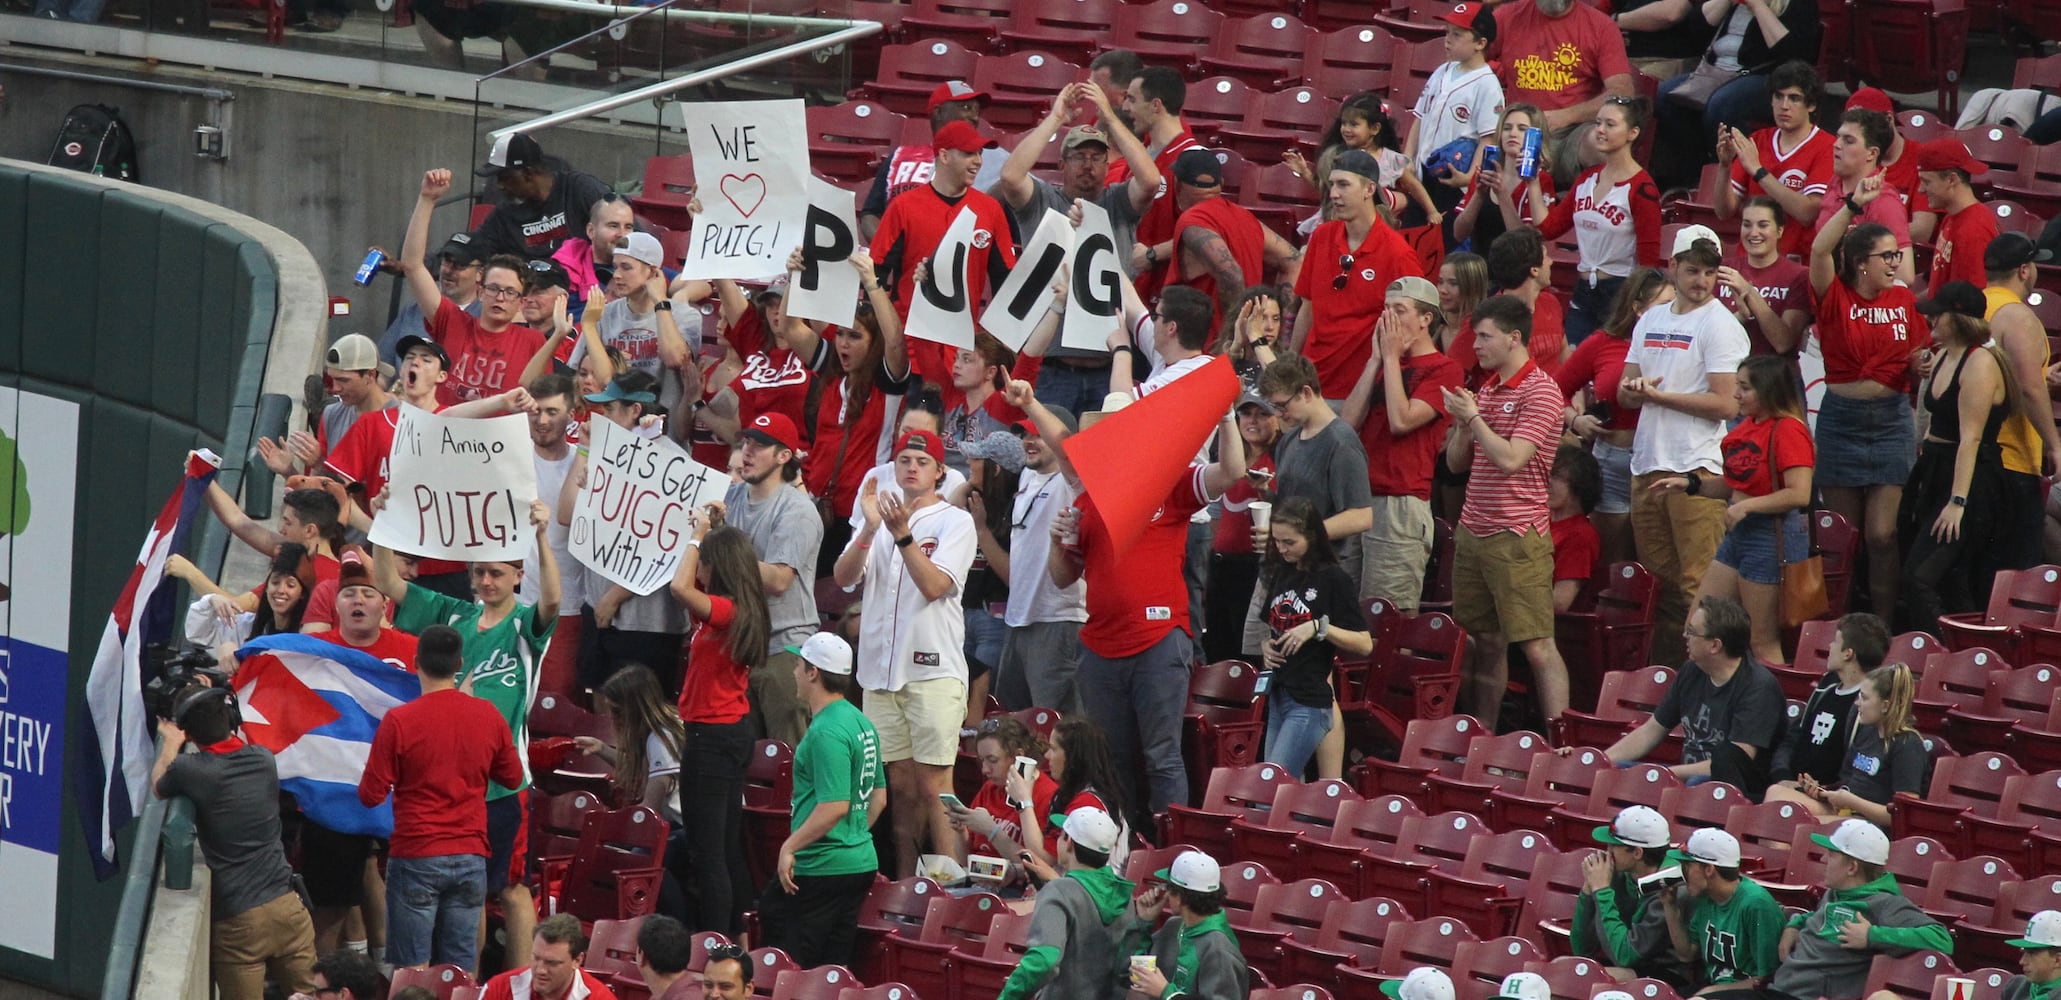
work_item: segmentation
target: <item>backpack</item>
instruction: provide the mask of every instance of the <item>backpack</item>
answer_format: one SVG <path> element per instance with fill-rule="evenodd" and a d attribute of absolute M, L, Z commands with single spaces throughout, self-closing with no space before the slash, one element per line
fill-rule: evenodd
<path fill-rule="evenodd" d="M 115 108 L 97 104 L 80 104 L 71 109 L 63 120 L 47 164 L 131 182 L 138 181 L 134 136 Z"/>

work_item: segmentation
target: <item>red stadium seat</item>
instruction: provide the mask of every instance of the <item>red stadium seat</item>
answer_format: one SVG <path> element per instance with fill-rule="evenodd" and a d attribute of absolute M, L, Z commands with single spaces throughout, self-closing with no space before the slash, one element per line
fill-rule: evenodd
<path fill-rule="evenodd" d="M 1936 980 L 1943 976 L 1958 974 L 1958 969 L 1948 955 L 1934 951 L 1920 951 L 1900 958 L 1879 954 L 1872 962 L 1862 996 L 1871 996 L 1886 990 L 1908 1000 L 1928 1000 Z"/>
<path fill-rule="evenodd" d="M 1544 861 L 1531 877 L 1519 912 L 1516 933 L 1540 945 L 1550 956 L 1571 954 L 1570 936 L 1576 901 L 1585 884 L 1582 862 L 1588 851 L 1584 850 L 1563 850 Z"/>
<path fill-rule="evenodd" d="M 1299 936 L 1282 942 L 1284 978 L 1328 984 L 1337 982 L 1333 968 L 1341 964 L 1370 969 L 1376 966 L 1390 927 L 1413 920 L 1407 909 L 1393 898 L 1370 897 L 1346 903 L 1333 903 L 1327 910 L 1314 938 Z"/>
<path fill-rule="evenodd" d="M 1973 647 L 1933 657 L 1920 674 L 1914 702 L 1914 710 L 1918 728 L 1926 732 L 1942 732 L 1947 711 L 1954 708 L 1980 710 L 1994 676 L 2007 672 L 2011 668 L 1997 652 L 1981 647 Z"/>
<path fill-rule="evenodd" d="M 1934 865 L 1929 873 L 1930 881 L 1919 906 L 1936 919 L 1951 927 L 1965 922 L 1984 926 L 1993 922 L 2000 885 L 2021 880 L 2017 872 L 2005 859 L 1989 856 L 1977 856 Z"/>
<path fill-rule="evenodd" d="M 920 996 L 907 985 L 896 982 L 877 985 L 861 989 L 848 988 L 841 994 L 839 1000 L 921 1000 Z"/>
<path fill-rule="evenodd" d="M 1909 667 L 1916 673 L 1921 673 L 1933 657 L 1947 651 L 1947 647 L 1927 633 L 1914 631 L 1894 635 L 1885 656 L 1884 663 L 1900 663 Z"/>
<path fill-rule="evenodd" d="M 604 979 L 618 977 L 633 979 L 638 977 L 638 950 L 637 937 L 645 919 L 641 916 L 627 920 L 598 920 L 594 922 L 585 957 L 581 961 L 582 967 Z"/>
<path fill-rule="evenodd" d="M 2061 771 L 2048 771 L 2037 774 L 2018 775 L 2005 780 L 1998 814 L 1994 817 L 1985 817 L 1970 813 L 1962 817 L 1965 834 L 1964 845 L 1970 853 L 1994 854 L 2012 863 L 2019 871 L 2041 871 L 2034 854 L 2048 844 L 2061 844 Z"/>
<path fill-rule="evenodd" d="M 752 759 L 746 768 L 744 790 L 744 814 L 745 856 L 755 884 L 763 884 L 772 878 L 777 864 L 778 848 L 790 831 L 792 800 L 792 748 L 776 740 L 760 740 L 755 743 Z"/>
<path fill-rule="evenodd" d="M 957 946 L 948 961 L 953 982 L 948 997 L 989 998 L 999 994 L 1008 977 L 1021 962 L 1026 949 L 1031 914 L 1006 911 L 995 916 L 984 939 L 977 947 L 969 944 Z"/>
<path fill-rule="evenodd" d="M 2019 233 L 2037 240 L 2047 221 L 2014 201 L 1998 200 L 1987 203 L 1996 216 L 1999 233 Z"/>
<path fill-rule="evenodd" d="M 809 969 L 782 970 L 777 973 L 771 993 L 771 1000 L 838 1000 L 846 990 L 860 985 L 849 969 L 837 965 L 824 965 Z"/>
<path fill-rule="evenodd" d="M 1257 762 L 1263 743 L 1266 714 L 1265 698 L 1257 690 L 1262 671 L 1245 661 L 1229 660 L 1198 667 L 1190 675 L 1187 705 L 1183 717 L 1183 749 L 1193 799 L 1216 768 L 1243 768 Z"/>
<path fill-rule="evenodd" d="M 1904 92 L 1937 90 L 1943 114 L 1950 118 L 1959 115 L 1959 79 L 1965 67 L 1970 19 L 1965 0 L 1866 0 L 1864 15 L 1854 20 L 1853 67 L 1859 77 L 1873 81 L 1894 81 L 1897 89 Z"/>
<path fill-rule="evenodd" d="M 1961 650 L 1987 646 L 2008 660 L 2019 660 L 2020 625 L 2052 625 L 2061 609 L 2061 566 L 2041 566 L 2019 571 L 1998 571 L 1987 608 L 1983 613 L 1942 615 L 1939 620 L 1941 635 L 1950 649 Z"/>
<path fill-rule="evenodd" d="M 693 197 L 696 184 L 691 154 L 682 154 L 649 157 L 647 161 L 643 179 L 642 193 L 629 199 L 636 213 L 668 228 L 685 229 L 691 225 L 691 216 L 687 209 Z"/>
<path fill-rule="evenodd" d="M 1262 763 L 1239 768 L 1220 768 L 1212 771 L 1204 794 L 1196 808 L 1174 803 L 1161 818 L 1161 843 L 1187 842 L 1216 858 L 1229 858 L 1232 847 L 1229 826 L 1233 819 L 1246 814 L 1263 820 L 1280 786 L 1299 784 L 1296 778 L 1278 765 Z"/>
<path fill-rule="evenodd" d="M 1232 821 L 1230 828 L 1233 849 L 1230 856 L 1242 861 L 1257 861 L 1279 871 L 1293 871 L 1298 858 L 1294 843 L 1301 838 L 1322 839 L 1327 837 L 1336 824 L 1341 808 L 1362 798 L 1346 782 L 1334 780 L 1321 780 L 1305 785 L 1295 784 L 1278 787 L 1270 810 L 1262 815 L 1243 815 Z"/>
<path fill-rule="evenodd" d="M 546 865 L 546 883 L 559 886 L 556 911 L 572 913 L 586 923 L 601 919 L 628 919 L 655 911 L 669 832 L 668 824 L 649 808 L 637 806 L 587 814 L 574 856 L 561 867 L 555 862 Z"/>
<path fill-rule="evenodd" d="M 1999 968 L 1984 968 L 1961 972 L 1959 977 L 1940 976 L 1935 982 L 1928 1000 L 2001 1000 L 2003 985 L 2014 975 Z M 1952 978 L 1966 978 L 1974 981 L 1975 987 L 1973 992 L 1964 997 L 1955 997 Z M 2015 962 L 2018 956 L 2018 949 L 2012 949 L 2011 959 Z M 2013 932 L 2014 936 L 2024 930 L 2023 926 Z"/>
<path fill-rule="evenodd" d="M 417 968 L 396 968 L 392 974 L 390 988 L 395 992 L 410 986 L 419 986 L 430 990 L 441 1000 L 449 1000 L 455 991 L 461 989 L 473 989 L 475 985 L 468 972 L 453 965 L 446 964 Z"/>
<path fill-rule="evenodd" d="M 1277 234 L 1292 236 L 1302 221 L 1318 211 L 1319 201 L 1315 189 L 1282 162 L 1257 167 L 1250 172 L 1239 196 L 1239 203 L 1253 213 L 1265 227 Z"/>
<path fill-rule="evenodd" d="M 849 96 L 877 101 L 891 110 L 928 124 L 928 101 L 932 92 L 940 85 L 953 80 L 970 80 L 977 69 L 979 54 L 950 38 L 925 38 L 911 43 L 885 46 L 881 49 L 880 68 L 874 79 L 855 88 Z"/>
<path fill-rule="evenodd" d="M 1250 106 L 1242 123 L 1218 129 L 1221 143 L 1251 160 L 1277 162 L 1281 151 L 1294 143 L 1313 148 L 1337 113 L 1339 102 L 1312 88 L 1298 87 L 1265 95 Z"/>
<path fill-rule="evenodd" d="M 1933 871 L 1941 864 L 1955 860 L 1954 854 L 1942 843 L 1929 837 L 1913 836 L 1892 840 L 1887 870 L 1897 878 L 1907 898 L 1921 899 L 1929 888 Z"/>
<path fill-rule="evenodd" d="M 782 974 L 791 971 L 800 971 L 800 966 L 782 949 L 771 947 L 752 949 L 747 956 L 753 967 L 753 996 L 769 997 Z"/>
<path fill-rule="evenodd" d="M 1410 923 L 1391 926 L 1376 972 L 1387 977 L 1400 978 L 1416 967 L 1430 966 L 1453 973 L 1458 952 L 1463 943 L 1479 940 L 1464 924 L 1451 918 L 1434 917 Z"/>
<path fill-rule="evenodd" d="M 1370 797 L 1387 794 L 1417 795 L 1426 791 L 1426 779 L 1433 774 L 1442 774 L 1457 779 L 1462 776 L 1469 747 L 1475 737 L 1489 734 L 1479 721 L 1470 716 L 1453 716 L 1441 719 L 1413 721 L 1407 726 L 1398 759 L 1392 763 L 1370 756 L 1361 762 L 1358 783 L 1362 793 Z"/>
<path fill-rule="evenodd" d="M 2042 910 L 2061 909 L 2061 876 L 2048 875 L 2021 881 L 2004 883 L 1997 892 L 1993 913 L 1988 921 L 1980 923 L 1962 922 L 1954 927 L 1957 955 L 1968 964 L 1984 962 L 2000 965 L 2013 965 L 2022 953 L 2005 942 L 2022 936 L 2031 917 Z"/>
<path fill-rule="evenodd" d="M 1708 781 L 1703 783 L 1672 788 L 1663 793 L 1659 810 L 1675 826 L 1678 837 L 1685 838 L 1695 829 L 1707 827 L 1725 829 L 1732 808 L 1744 804 L 1751 804 L 1751 800 L 1737 787 L 1721 781 Z"/>
<path fill-rule="evenodd" d="M 1635 671 L 1614 671 L 1603 676 L 1594 712 L 1569 709 L 1556 724 L 1555 742 L 1559 745 L 1607 747 L 1648 719 L 1674 682 L 1674 670 L 1664 666 L 1651 666 Z"/>
<path fill-rule="evenodd" d="M 1900 792 L 1891 804 L 1892 830 L 1897 839 L 1913 835 L 1931 836 L 1956 847 L 1956 853 L 1965 853 L 1965 825 L 1959 818 L 1966 812 L 1993 818 L 1998 815 L 2004 786 L 2009 777 L 2025 773 L 2012 759 L 1996 753 L 1980 753 L 1936 761 L 1930 787 L 1923 797 Z"/>
<path fill-rule="evenodd" d="M 1499 789 L 1490 794 L 1489 821 L 1495 829 L 1550 829 L 1552 811 L 1565 806 L 1578 810 L 1585 808 L 1602 776 L 1615 770 L 1615 766 L 1598 750 L 1592 747 L 1576 747 L 1566 756 L 1550 753 L 1542 754 L 1535 759 L 1523 790 L 1516 792 Z M 1584 833 L 1578 843 L 1556 842 L 1565 850 L 1591 842 Z"/>
<path fill-rule="evenodd" d="M 1610 824 L 1621 810 L 1630 805 L 1646 805 L 1658 809 L 1667 789 L 1679 786 L 1680 781 L 1666 766 L 1652 763 L 1636 763 L 1608 772 L 1599 781 L 1586 808 L 1564 807 L 1553 811 L 1552 815 L 1557 843 L 1573 844 L 1589 836 L 1595 826 Z"/>
<path fill-rule="evenodd" d="M 1249 991 L 1248 1000 L 1332 1000 L 1332 993 L 1325 987 L 1308 983 L 1299 983 L 1290 986 L 1260 989 Z"/>
<path fill-rule="evenodd" d="M 2061 212 L 2061 151 L 2050 145 L 2041 147 L 2023 162 L 2016 175 L 1992 176 L 1990 187 L 1997 197 L 2010 198 L 2043 215 L 2051 216 Z"/>
<path fill-rule="evenodd" d="M 1375 16 L 1376 23 L 1392 32 L 1403 42 L 1415 44 L 1436 40 L 1442 35 L 1445 26 L 1437 17 L 1450 12 L 1451 6 L 1438 0 L 1396 0 L 1389 13 Z"/>
<path fill-rule="evenodd" d="M 2014 71 L 2012 89 L 2043 88 L 2051 91 L 2061 91 L 2061 54 L 2043 57 L 2022 57 L 2018 59 Z"/>
<path fill-rule="evenodd" d="M 1457 951 L 1451 974 L 1458 996 L 1464 1000 L 1488 1000 L 1496 994 L 1502 980 L 1510 974 L 1523 971 L 1532 964 L 1544 961 L 1546 957 L 1533 942 L 1517 936 L 1507 936 L 1475 942 L 1462 942 Z"/>
<path fill-rule="evenodd" d="M 1387 641 L 1377 645 L 1372 659 L 1359 664 L 1341 662 L 1334 671 L 1343 713 L 1370 717 L 1375 727 L 1388 737 L 1408 744 L 1408 727 L 1419 722 L 1449 723 L 1462 672 L 1462 660 L 1467 650 L 1467 636 L 1447 614 L 1423 609 L 1414 618 L 1391 609 L 1370 617 L 1377 631 L 1383 632 Z M 1466 739 L 1480 734 L 1477 721 L 1465 732 Z"/>
<path fill-rule="evenodd" d="M 1944 731 L 1956 747 L 1965 752 L 1987 751 L 2006 752 L 2010 749 L 2009 729 L 2018 723 L 2044 724 L 2051 711 L 2055 692 L 2061 685 L 2061 670 L 2045 663 L 2019 669 L 1991 673 L 1980 707 L 1956 704 L 1946 710 Z"/>
<path fill-rule="evenodd" d="M 1391 118 L 1400 122 L 1415 105 L 1433 73 L 1446 62 L 1442 38 L 1433 38 L 1410 46 L 1407 50 L 1398 47 L 1387 103 Z M 1399 40 L 1408 38 L 1402 31 L 1396 30 Z M 1451 5 L 1442 5 L 1449 11 Z M 1443 23 L 1439 30 L 1443 34 Z"/>
<path fill-rule="evenodd" d="M 1195 60 L 1195 71 L 1203 73 L 1228 75 L 1244 80 L 1256 87 L 1271 86 L 1275 81 L 1300 73 L 1306 51 L 1314 45 L 1317 33 L 1290 14 L 1272 12 L 1236 19 L 1228 23 L 1225 30 L 1217 34 Z"/>
<path fill-rule="evenodd" d="M 1515 830 L 1476 838 L 1469 844 L 1458 873 L 1434 870 L 1426 873 L 1425 912 L 1457 917 L 1480 935 L 1493 936 L 1517 933 L 1519 912 L 1535 868 L 1561 853 L 1542 832 Z"/>
<path fill-rule="evenodd" d="M 1064 2 L 1022 4 L 1012 13 L 1006 26 L 1001 29 L 1001 38 L 1012 49 L 1039 49 L 1088 53 L 1098 47 L 1120 14 L 1121 0 L 1064 0 Z"/>
<path fill-rule="evenodd" d="M 1989 166 L 1991 170 L 1981 181 L 1986 186 L 2000 177 L 2016 174 L 2038 149 L 2019 130 L 2003 125 L 1982 125 L 1957 131 L 1955 137 L 1968 147 L 1973 158 Z"/>
<path fill-rule="evenodd" d="M 1299 85 L 1315 88 L 1335 97 L 1342 98 L 1361 91 L 1384 91 L 1389 86 L 1395 54 L 1400 44 L 1387 29 L 1371 25 L 1350 25 L 1323 33 L 1305 53 L 1299 76 L 1275 81 L 1277 87 Z"/>
<path fill-rule="evenodd" d="M 857 946 L 853 952 L 859 958 L 855 972 L 863 980 L 869 978 L 883 980 L 887 978 L 887 942 L 890 937 L 918 938 L 931 901 L 944 895 L 943 889 L 933 880 L 919 876 L 893 882 L 876 882 L 861 906 L 857 923 Z"/>
<path fill-rule="evenodd" d="M 1641 978 L 1628 981 L 1616 988 L 1630 994 L 1635 1000 L 1683 1000 L 1670 985 L 1655 979 Z M 1598 990 L 1591 993 L 1592 998 L 1602 990 Z"/>
<path fill-rule="evenodd" d="M 1260 93 L 1241 80 L 1226 75 L 1202 80 L 1188 85 L 1182 117 L 1198 141 L 1208 145 L 1220 145 L 1219 134 L 1223 128 L 1241 125 L 1250 109 L 1258 101 Z"/>
<path fill-rule="evenodd" d="M 1852 571 L 1861 541 L 1859 531 L 1839 514 L 1829 511 L 1818 511 L 1812 515 L 1815 519 L 1815 543 L 1822 556 L 1826 581 L 1828 608 L 1821 618 L 1835 619 L 1847 612 L 1852 580 Z"/>
<path fill-rule="evenodd" d="M 1583 664 L 1585 669 L 1570 670 L 1571 704 L 1591 704 L 1597 693 L 1597 679 L 1608 671 L 1635 670 L 1648 665 L 1659 590 L 1654 576 L 1640 564 L 1628 561 L 1615 563 L 1604 572 L 1608 584 L 1596 595 L 1593 609 L 1556 613 L 1555 635 L 1563 659 L 1570 664 Z"/>
<path fill-rule="evenodd" d="M 973 87 L 991 94 L 982 117 L 996 128 L 1018 131 L 1036 126 L 1050 110 L 1055 95 L 1068 84 L 1087 78 L 1086 71 L 1079 65 L 1043 51 L 1018 51 L 1005 56 L 988 56 L 981 59 L 972 81 Z"/>
<path fill-rule="evenodd" d="M 1347 905 L 1351 901 L 1335 885 L 1320 879 L 1305 879 L 1296 882 L 1261 886 L 1256 897 L 1253 912 L 1245 925 L 1238 928 L 1239 944 L 1249 966 L 1266 974 L 1269 980 L 1285 978 L 1283 943 L 1292 937 L 1314 942 L 1326 915 L 1332 907 Z"/>
<path fill-rule="evenodd" d="M 1759 804 L 1741 801 L 1729 808 L 1723 828 L 1740 842 L 1743 869 L 1750 874 L 1778 877 L 1787 869 L 1790 857 L 1799 841 L 1807 841 L 1807 834 L 1815 831 L 1817 824 L 1810 812 L 1798 803 L 1786 801 L 1768 801 Z"/>
<path fill-rule="evenodd" d="M 967 895 L 937 894 L 930 899 L 920 933 L 913 935 L 906 931 L 886 939 L 887 975 L 876 977 L 904 982 L 925 996 L 948 996 L 952 979 L 948 958 L 957 950 L 973 951 L 983 948 L 996 917 L 1007 911 L 1005 903 L 995 894 L 979 892 Z"/>
<path fill-rule="evenodd" d="M 842 180 L 872 179 L 878 162 L 891 152 L 907 123 L 907 118 L 875 102 L 859 100 L 828 107 L 809 107 L 806 111 L 811 167 L 829 176 Z"/>
<path fill-rule="evenodd" d="M 1371 895 L 1361 890 L 1363 874 L 1369 854 L 1390 855 L 1394 853 L 1406 821 L 1424 816 L 1411 799 L 1397 795 L 1347 802 L 1337 815 L 1332 827 L 1321 837 L 1306 834 L 1295 843 L 1299 872 L 1329 880 L 1358 899 Z"/>
<path fill-rule="evenodd" d="M 686 970 L 697 974 L 705 969 L 711 952 L 717 947 L 731 943 L 726 936 L 715 932 L 704 931 L 693 933 L 689 962 Z"/>
<path fill-rule="evenodd" d="M 1791 664 L 1765 664 L 1775 675 L 1783 690 L 1785 698 L 1797 701 L 1807 701 L 1824 675 L 1830 672 L 1829 653 L 1830 644 L 1837 631 L 1837 621 L 1820 619 L 1804 622 L 1799 631 Z"/>
<path fill-rule="evenodd" d="M 1224 29 L 1227 18 L 1198 0 L 1160 0 L 1149 4 L 1126 3 L 1120 7 L 1107 47 L 1135 51 L 1148 65 L 1165 64 L 1186 65 Z"/>
<path fill-rule="evenodd" d="M 1368 854 L 1364 859 L 1359 888 L 1353 893 L 1356 898 L 1383 895 L 1408 901 L 1424 898 L 1426 877 L 1430 871 L 1442 870 L 1457 874 L 1463 866 L 1471 841 L 1491 834 L 1486 825 L 1477 817 L 1461 811 L 1405 820 L 1393 852 L 1387 855 Z"/>
<path fill-rule="evenodd" d="M 545 860 L 568 860 L 577 852 L 579 839 L 587 815 L 604 808 L 600 797 L 589 791 L 578 791 L 557 797 L 533 792 L 530 802 L 529 855 L 533 868 Z"/>
<path fill-rule="evenodd" d="M 1010 15 L 1013 5 L 1006 0 L 912 0 L 911 10 L 902 17 L 902 31 L 908 35 L 951 39 L 978 52 L 989 51 Z"/>
<path fill-rule="evenodd" d="M 1610 988 L 1616 986 L 1616 981 L 1602 964 L 1592 959 L 1573 956 L 1561 956 L 1546 962 L 1528 964 L 1527 970 L 1539 975 L 1547 981 L 1553 1000 L 1587 1000 L 1598 987 Z"/>
<path fill-rule="evenodd" d="M 1264 865 L 1247 862 L 1238 862 L 1222 866 L 1222 880 L 1225 897 L 1224 906 L 1227 918 L 1236 928 L 1249 923 L 1261 889 L 1267 886 L 1280 884 L 1280 880 Z"/>
<path fill-rule="evenodd" d="M 1537 733 L 1518 731 L 1501 736 L 1479 735 L 1469 741 L 1461 774 L 1455 778 L 1434 774 L 1426 776 L 1426 807 L 1434 811 L 1463 810 L 1486 816 L 1492 813 L 1491 795 L 1498 790 L 1521 794 L 1528 781 L 1530 773 L 1542 757 L 1553 756 L 1545 738 Z"/>

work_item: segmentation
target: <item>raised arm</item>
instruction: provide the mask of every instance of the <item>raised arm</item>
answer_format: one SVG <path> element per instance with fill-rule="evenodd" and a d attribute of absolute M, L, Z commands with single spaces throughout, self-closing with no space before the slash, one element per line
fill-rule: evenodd
<path fill-rule="evenodd" d="M 402 247 L 400 264 L 404 282 L 427 320 L 433 318 L 444 298 L 435 277 L 430 272 L 426 262 L 429 224 L 437 203 L 451 188 L 451 171 L 437 168 L 425 172 L 417 201 L 409 220 Z"/>
<path fill-rule="evenodd" d="M 375 586 L 398 608 L 405 600 L 408 594 L 408 583 L 401 577 L 393 551 L 383 546 L 374 544 L 372 573 Z"/>
<path fill-rule="evenodd" d="M 1245 476 L 1248 466 L 1245 450 L 1234 416 L 1227 414 L 1220 423 L 1218 430 L 1218 459 L 1204 469 L 1204 487 L 1209 499 L 1221 497 L 1231 484 Z"/>
<path fill-rule="evenodd" d="M 240 541 L 269 557 L 274 554 L 285 540 L 284 536 L 251 519 L 237 505 L 232 497 L 216 482 L 211 482 L 205 495 L 205 500 L 211 511 Z"/>
<path fill-rule="evenodd" d="M 1020 138 L 1003 165 L 995 191 L 1011 209 L 1020 208 L 1029 202 L 1036 189 L 1032 171 L 1039 157 L 1068 118 L 1084 84 L 1071 82 L 1058 91 L 1049 112 L 1027 133 Z"/>
<path fill-rule="evenodd" d="M 536 619 L 540 622 L 553 622 L 559 615 L 562 599 L 560 572 L 548 536 L 548 526 L 552 518 L 552 506 L 542 499 L 532 499 L 530 507 L 530 519 L 535 534 L 538 553 L 537 565 L 539 598 L 535 606 Z"/>
<path fill-rule="evenodd" d="M 671 584 L 671 593 L 681 603 L 696 622 L 706 622 L 711 618 L 713 603 L 709 595 L 700 588 L 698 574 L 700 548 L 708 529 L 706 520 L 698 510 L 688 513 L 688 524 L 690 536 Z"/>
<path fill-rule="evenodd" d="M 693 361 L 690 346 L 680 330 L 674 315 L 663 271 L 655 271 L 649 285 L 649 292 L 655 303 L 664 304 L 665 308 L 658 309 L 656 320 L 658 353 L 663 366 L 673 369 L 678 369 L 691 365 Z M 689 398 L 698 398 L 698 392 Z"/>
<path fill-rule="evenodd" d="M 1130 170 L 1127 188 L 1133 206 L 1141 215 L 1158 195 L 1163 178 L 1155 160 L 1147 148 L 1110 104 L 1106 94 L 1097 85 L 1082 85 L 1082 93 L 1096 106 L 1101 129 L 1114 145 L 1116 153 L 1124 158 Z"/>
<path fill-rule="evenodd" d="M 883 342 L 883 364 L 890 375 L 898 379 L 906 377 L 910 369 L 908 349 L 901 319 L 887 290 L 877 276 L 873 260 L 865 251 L 853 253 L 850 262 L 860 276 L 861 291 L 870 305 Z"/>

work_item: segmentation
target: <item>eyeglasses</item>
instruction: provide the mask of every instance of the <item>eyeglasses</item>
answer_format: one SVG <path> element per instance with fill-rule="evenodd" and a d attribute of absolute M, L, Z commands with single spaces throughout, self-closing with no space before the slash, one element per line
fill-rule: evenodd
<path fill-rule="evenodd" d="M 1107 161 L 1108 155 L 1107 151 L 1076 150 L 1064 154 L 1063 159 L 1068 162 L 1082 163 Z"/>
<path fill-rule="evenodd" d="M 1905 255 L 1905 251 L 1900 248 L 1864 255 L 1870 258 L 1881 258 L 1887 263 L 1893 266 L 1900 264 Z"/>
<path fill-rule="evenodd" d="M 1353 255 L 1347 254 L 1340 257 L 1339 264 L 1340 273 L 1333 279 L 1332 286 L 1333 290 L 1344 290 L 1347 286 L 1351 270 L 1355 262 Z"/>
<path fill-rule="evenodd" d="M 1708 639 L 1713 637 L 1706 633 L 1701 633 L 1685 627 L 1682 634 L 1686 638 L 1695 638 Z"/>
<path fill-rule="evenodd" d="M 1278 399 L 1270 398 L 1267 399 L 1268 405 L 1278 412 L 1282 410 L 1292 402 L 1293 396 Z"/>
<path fill-rule="evenodd" d="M 710 961 L 745 961 L 748 957 L 750 952 L 744 947 L 734 943 L 724 943 L 711 946 L 708 950 L 708 957 Z"/>
<path fill-rule="evenodd" d="M 523 293 L 522 289 L 515 288 L 508 288 L 504 286 L 486 285 L 481 288 L 482 294 L 490 298 L 503 299 L 520 297 Z"/>

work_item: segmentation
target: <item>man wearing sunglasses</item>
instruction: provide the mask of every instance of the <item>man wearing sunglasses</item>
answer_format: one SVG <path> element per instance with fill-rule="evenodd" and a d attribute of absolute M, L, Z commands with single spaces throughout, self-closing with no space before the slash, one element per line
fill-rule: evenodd
<path fill-rule="evenodd" d="M 1316 365 L 1322 397 L 1327 400 L 1345 400 L 1373 354 L 1371 333 L 1384 308 L 1388 286 L 1399 277 L 1423 275 L 1422 264 L 1412 247 L 1375 210 L 1381 198 L 1379 165 L 1371 154 L 1358 149 L 1339 154 L 1328 176 L 1326 198 L 1331 220 L 1316 227 L 1307 246 L 1308 265 L 1296 276 L 1295 293 L 1301 300 L 1291 339 L 1291 350 L 1308 358 Z"/>
<path fill-rule="evenodd" d="M 438 398 L 445 406 L 496 395 L 519 386 L 521 372 L 544 341 L 544 333 L 518 325 L 522 300 L 529 289 L 530 276 L 521 258 L 499 255 L 489 259 L 482 276 L 480 316 L 474 317 L 448 298 L 424 263 L 429 221 L 439 200 L 451 189 L 451 173 L 444 168 L 426 171 L 404 241 L 401 265 L 411 296 L 427 318 L 428 335 L 447 350 L 450 360 L 450 378 L 439 386 Z"/>

